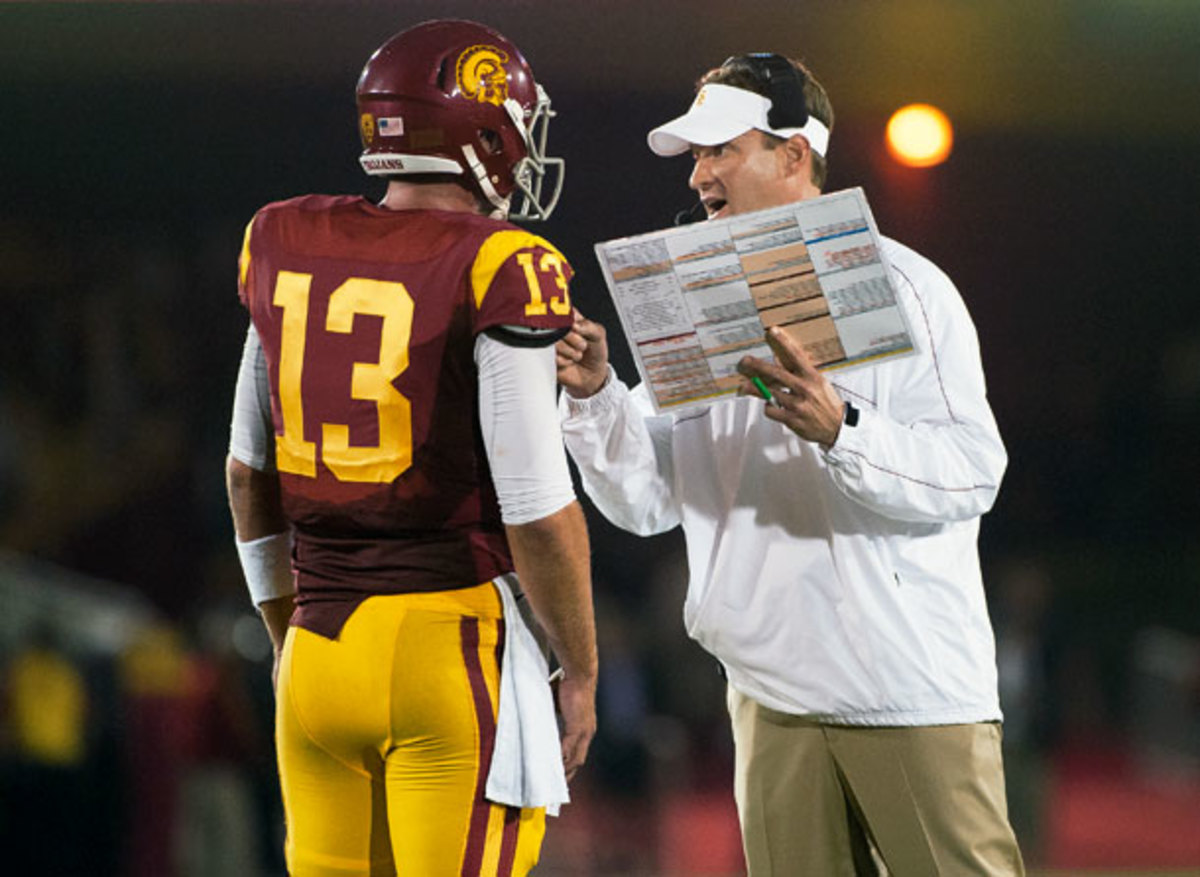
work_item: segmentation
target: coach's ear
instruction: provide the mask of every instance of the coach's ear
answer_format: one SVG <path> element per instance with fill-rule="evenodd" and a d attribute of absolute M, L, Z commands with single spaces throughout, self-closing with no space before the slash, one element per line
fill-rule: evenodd
<path fill-rule="evenodd" d="M 786 171 L 789 175 L 796 174 L 801 174 L 806 178 L 811 175 L 812 149 L 807 138 L 801 134 L 794 134 L 786 140 L 780 148 L 786 165 Z"/>

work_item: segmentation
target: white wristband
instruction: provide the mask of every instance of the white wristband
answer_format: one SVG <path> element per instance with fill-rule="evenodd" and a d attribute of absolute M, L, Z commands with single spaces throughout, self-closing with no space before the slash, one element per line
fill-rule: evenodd
<path fill-rule="evenodd" d="M 290 530 L 249 541 L 237 541 L 236 545 L 244 576 L 253 602 L 256 607 L 267 601 L 294 594 L 296 590 L 295 580 L 291 567 L 291 535 Z"/>

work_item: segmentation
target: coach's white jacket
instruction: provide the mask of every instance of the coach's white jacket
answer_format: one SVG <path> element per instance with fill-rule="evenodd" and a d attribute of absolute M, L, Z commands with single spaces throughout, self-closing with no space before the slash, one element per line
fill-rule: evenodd
<path fill-rule="evenodd" d="M 901 244 L 884 239 L 884 249 L 920 353 L 830 376 L 839 393 L 861 411 L 857 426 L 843 425 L 836 445 L 826 452 L 763 416 L 763 401 L 751 397 L 722 400 L 704 411 L 654 416 L 643 386 L 631 391 L 613 375 L 600 393 L 581 401 L 562 395 L 560 406 L 566 441 L 588 494 L 611 521 L 634 534 L 655 534 L 683 524 L 690 578 L 684 613 L 688 633 L 721 661 L 733 686 L 769 708 L 837 723 L 865 725 L 922 725 L 999 720 L 994 644 L 981 581 L 977 547 L 979 517 L 992 506 L 1007 458 L 987 401 L 976 333 L 958 291 L 937 266 Z"/>

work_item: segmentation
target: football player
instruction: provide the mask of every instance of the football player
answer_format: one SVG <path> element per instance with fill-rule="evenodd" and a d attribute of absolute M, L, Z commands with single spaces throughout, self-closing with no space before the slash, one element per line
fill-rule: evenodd
<path fill-rule="evenodd" d="M 292 876 L 526 874 L 538 859 L 547 814 L 567 800 L 566 782 L 584 761 L 595 727 L 596 656 L 587 531 L 570 480 L 556 414 L 554 344 L 572 325 L 569 263 L 552 244 L 506 220 L 546 218 L 558 199 L 564 166 L 544 153 L 551 103 L 518 48 L 499 33 L 471 21 L 424 22 L 389 39 L 367 61 L 356 88 L 363 170 L 388 181 L 378 205 L 361 197 L 312 195 L 267 205 L 252 218 L 240 257 L 239 294 L 251 317 L 236 394 L 226 479 L 243 572 L 275 646 L 277 750 L 287 825 L 286 859 Z M 525 597 L 559 663 L 558 728 L 545 657 L 517 605 Z"/>

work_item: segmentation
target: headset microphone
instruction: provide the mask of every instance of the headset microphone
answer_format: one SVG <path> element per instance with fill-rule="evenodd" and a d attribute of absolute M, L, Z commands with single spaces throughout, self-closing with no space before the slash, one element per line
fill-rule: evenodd
<path fill-rule="evenodd" d="M 690 224 L 698 221 L 703 218 L 706 211 L 703 202 L 697 201 L 694 205 L 687 209 L 678 212 L 674 218 L 674 226 L 680 226 Z"/>

